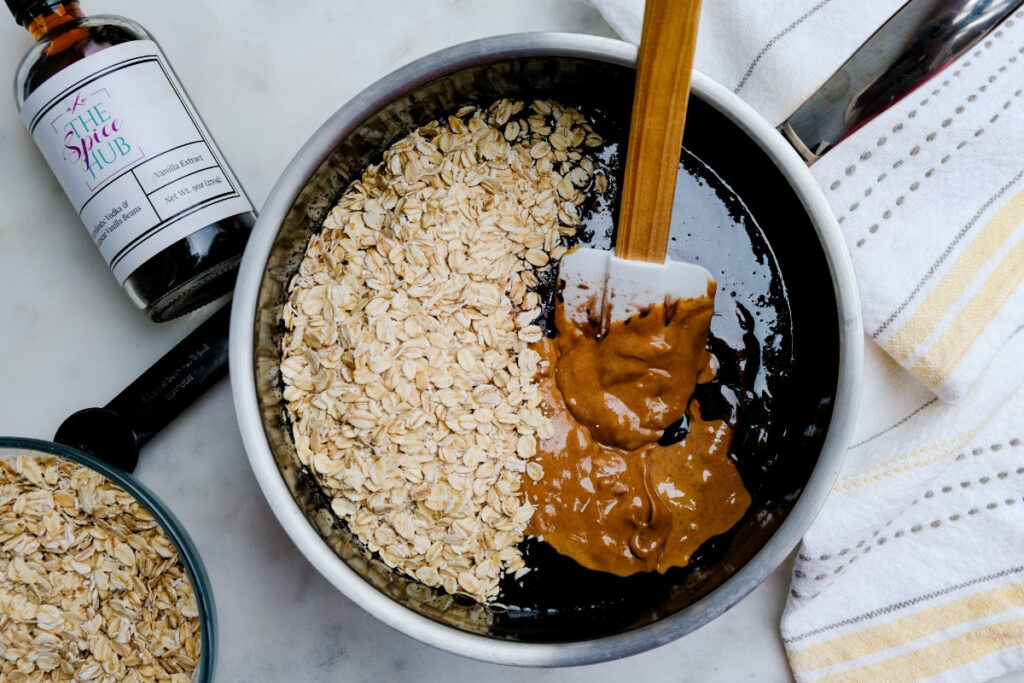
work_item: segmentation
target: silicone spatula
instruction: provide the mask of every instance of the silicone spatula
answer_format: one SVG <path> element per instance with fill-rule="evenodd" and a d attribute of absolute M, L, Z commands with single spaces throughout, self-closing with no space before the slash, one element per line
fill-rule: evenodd
<path fill-rule="evenodd" d="M 562 296 L 568 318 L 581 323 L 597 318 L 604 323 L 625 319 L 656 304 L 708 295 L 714 278 L 701 266 L 666 259 L 667 247 L 697 33 L 700 0 L 647 0 L 638 57 L 637 71 L 623 188 L 614 252 L 581 247 L 562 257 L 559 276 L 563 283 Z"/>

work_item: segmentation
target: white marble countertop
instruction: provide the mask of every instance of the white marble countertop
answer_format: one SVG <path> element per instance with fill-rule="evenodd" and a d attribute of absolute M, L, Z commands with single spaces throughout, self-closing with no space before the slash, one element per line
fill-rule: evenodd
<path fill-rule="evenodd" d="M 788 567 L 780 569 L 752 594 L 715 622 L 673 643 L 629 659 L 575 669 L 526 670 L 469 661 L 420 644 L 384 626 L 340 594 L 310 566 L 279 527 L 257 486 L 238 435 L 228 382 L 224 380 L 146 446 L 137 475 L 175 511 L 198 546 L 213 584 L 219 620 L 218 681 L 437 680 L 679 681 L 783 681 L 791 679 L 777 629 L 788 583 Z M 390 0 L 331 2 L 312 0 L 193 0 L 183 3 L 131 0 L 81 0 L 87 14 L 116 13 L 135 19 L 156 35 L 213 134 L 257 207 L 261 206 L 280 172 L 305 140 L 333 111 L 380 76 L 431 51 L 473 38 L 514 31 L 555 30 L 613 35 L 598 13 L 579 0 Z M 0 93 L 0 175 L 0 387 L 0 434 L 50 439 L 62 419 L 79 408 L 103 405 L 196 325 L 207 313 L 156 326 L 134 309 L 109 272 L 22 125 L 8 89 Z M 12 21 L 0 17 L 0 58 L 10 77 L 32 38 Z"/>

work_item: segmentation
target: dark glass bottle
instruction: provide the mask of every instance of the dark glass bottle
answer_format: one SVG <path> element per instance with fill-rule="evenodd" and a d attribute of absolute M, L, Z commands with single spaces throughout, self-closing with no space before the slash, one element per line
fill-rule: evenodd
<path fill-rule="evenodd" d="M 255 219 L 249 202 L 149 32 L 135 22 L 116 16 L 84 17 L 76 0 L 5 0 L 18 23 L 27 28 L 37 42 L 22 59 L 15 78 L 15 100 L 37 142 L 99 248 L 108 237 L 106 259 L 134 303 L 156 321 L 166 321 L 196 309 L 231 290 L 242 252 Z M 172 98 L 171 105 L 138 105 L 139 91 Z M 172 109 L 174 118 L 162 126 L 152 121 Z M 51 131 L 62 140 L 39 141 Z M 34 126 L 28 116 L 38 109 Z M 118 45 L 118 57 L 107 51 Z M 53 112 L 67 112 L 60 121 Z M 84 187 L 68 188 L 87 179 Z"/>

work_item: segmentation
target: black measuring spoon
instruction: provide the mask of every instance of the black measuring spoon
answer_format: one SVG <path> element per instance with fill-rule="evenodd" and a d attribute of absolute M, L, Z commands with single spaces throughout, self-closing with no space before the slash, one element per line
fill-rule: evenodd
<path fill-rule="evenodd" d="M 75 412 L 59 426 L 53 441 L 87 452 L 126 472 L 133 472 L 138 462 L 141 447 L 228 372 L 228 334 L 230 318 L 230 302 L 199 326 L 102 408 L 94 407 Z"/>

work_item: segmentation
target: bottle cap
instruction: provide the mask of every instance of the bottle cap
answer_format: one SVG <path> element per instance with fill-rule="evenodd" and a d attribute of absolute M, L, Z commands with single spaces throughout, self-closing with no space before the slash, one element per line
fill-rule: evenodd
<path fill-rule="evenodd" d="M 56 6 L 63 4 L 62 0 L 6 0 L 6 4 L 13 15 L 18 24 L 25 25 L 46 8 Z M 65 0 L 70 3 L 71 0 Z"/>

